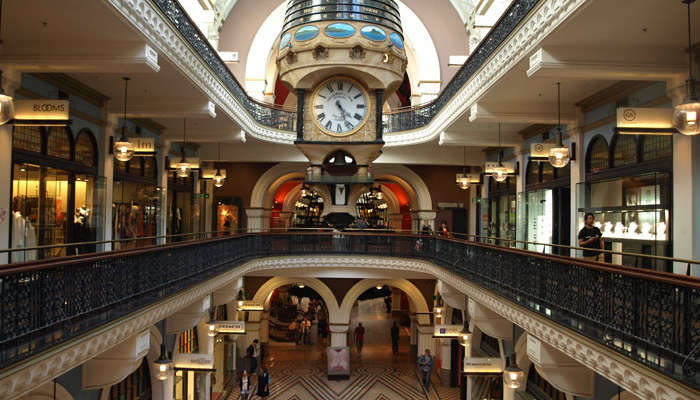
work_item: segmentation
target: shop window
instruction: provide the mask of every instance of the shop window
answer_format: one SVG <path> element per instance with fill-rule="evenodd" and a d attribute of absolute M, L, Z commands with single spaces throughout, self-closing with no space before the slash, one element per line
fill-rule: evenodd
<path fill-rule="evenodd" d="M 145 400 L 151 398 L 150 376 L 147 359 L 144 358 L 139 368 L 119 383 L 111 386 L 109 400 Z"/>
<path fill-rule="evenodd" d="M 526 183 L 527 185 L 539 183 L 539 163 L 534 161 L 529 161 L 528 163 L 526 175 Z"/>
<path fill-rule="evenodd" d="M 306 187 L 303 187 L 301 191 L 301 195 L 295 203 L 294 207 L 293 226 L 298 227 L 314 227 L 321 226 L 321 216 L 324 206 L 322 197 L 317 192 Z"/>
<path fill-rule="evenodd" d="M 71 153 L 71 141 L 72 135 L 68 128 L 64 127 L 52 127 L 49 131 L 47 145 L 47 155 L 64 159 L 70 159 Z"/>
<path fill-rule="evenodd" d="M 541 181 L 544 182 L 548 182 L 553 180 L 554 178 L 554 169 L 555 169 L 549 162 L 545 162 L 543 163 L 542 164 L 542 177 Z"/>
<path fill-rule="evenodd" d="M 358 217 L 365 221 L 369 228 L 379 228 L 377 229 L 387 228 L 389 223 L 388 214 L 388 205 L 381 191 L 373 190 L 363 194 L 357 199 L 356 208 Z"/>
<path fill-rule="evenodd" d="M 587 161 L 587 172 L 592 173 L 596 173 L 601 171 L 610 167 L 609 160 L 609 154 L 607 142 L 604 138 L 599 136 L 592 141 L 589 146 L 589 151 Z"/>
<path fill-rule="evenodd" d="M 133 176 L 143 176 L 143 168 L 142 161 L 143 161 L 141 157 L 134 157 L 128 162 L 129 168 L 127 169 L 129 169 L 128 173 Z"/>
<path fill-rule="evenodd" d="M 80 131 L 77 138 L 75 148 L 75 161 L 84 165 L 91 167 L 97 167 L 97 149 L 96 142 L 92 133 L 89 130 L 85 129 Z"/>
<path fill-rule="evenodd" d="M 149 157 L 145 157 L 143 160 L 143 167 L 144 175 L 145 177 L 157 179 L 157 173 L 156 158 L 153 156 Z"/>
<path fill-rule="evenodd" d="M 630 135 L 616 135 L 614 140 L 613 155 L 613 167 L 618 167 L 637 163 L 637 143 L 635 137 Z"/>
<path fill-rule="evenodd" d="M 672 135 L 667 135 L 663 136 L 659 135 L 651 135 L 642 137 L 642 161 L 650 161 L 664 158 L 672 157 Z"/>
<path fill-rule="evenodd" d="M 42 133 L 39 127 L 33 126 L 13 126 L 13 148 L 23 150 L 39 153 L 42 153 Z"/>
<path fill-rule="evenodd" d="M 180 334 L 178 344 L 178 352 L 183 354 L 188 353 L 199 353 L 198 344 L 198 336 L 196 327 L 184 331 Z"/>

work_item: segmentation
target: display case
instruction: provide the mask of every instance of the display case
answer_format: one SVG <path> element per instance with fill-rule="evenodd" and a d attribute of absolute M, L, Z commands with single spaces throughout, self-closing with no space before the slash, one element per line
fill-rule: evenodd
<path fill-rule="evenodd" d="M 600 229 L 607 248 L 616 251 L 665 256 L 670 256 L 671 225 L 671 177 L 669 173 L 651 173 L 643 175 L 583 183 L 578 185 L 577 192 L 580 207 L 578 211 L 578 231 L 584 226 L 584 217 L 586 212 L 592 212 L 595 218 L 594 225 Z M 635 257 L 614 256 L 606 256 L 606 260 L 620 264 L 653 267 L 657 269 L 667 269 L 662 265 L 648 260 L 643 262 Z"/>

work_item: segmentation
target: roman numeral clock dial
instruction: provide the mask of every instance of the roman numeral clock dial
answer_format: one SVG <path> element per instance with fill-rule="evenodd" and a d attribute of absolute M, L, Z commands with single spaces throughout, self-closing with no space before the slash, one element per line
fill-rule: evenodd
<path fill-rule="evenodd" d="M 342 137 L 351 135 L 358 131 L 366 122 L 368 118 L 368 107 L 369 95 L 358 82 L 348 78 L 332 78 L 318 85 L 312 96 L 311 103 L 313 119 L 317 127 L 324 133 L 331 136 Z"/>

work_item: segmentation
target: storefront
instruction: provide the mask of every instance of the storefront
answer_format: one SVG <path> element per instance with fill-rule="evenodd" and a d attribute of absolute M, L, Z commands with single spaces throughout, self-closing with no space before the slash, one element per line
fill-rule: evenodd
<path fill-rule="evenodd" d="M 358 227 L 380 229 L 384 229 L 389 227 L 389 213 L 387 201 L 384 199 L 383 194 L 380 189 L 374 189 L 369 192 L 362 194 L 358 199 L 356 205 L 357 217 L 363 220 L 367 226 L 362 225 L 358 225 Z"/>
<path fill-rule="evenodd" d="M 10 247 L 16 248 L 96 241 L 102 214 L 101 206 L 104 194 L 104 180 L 97 177 L 98 151 L 95 136 L 87 127 L 74 134 L 69 126 L 27 126 L 15 125 L 13 129 L 12 168 L 12 214 Z M 12 262 L 17 262 L 70 255 L 95 251 L 95 244 L 70 247 L 59 247 L 47 249 L 12 253 Z"/>
<path fill-rule="evenodd" d="M 602 232 L 607 249 L 631 253 L 638 253 L 663 256 L 672 256 L 671 244 L 672 164 L 672 136 L 650 135 L 637 136 L 616 134 L 609 144 L 603 136 L 593 137 L 586 152 L 586 182 L 578 185 L 578 230 L 583 227 L 584 214 L 589 211 L 595 215 L 595 224 Z M 667 271 L 671 266 L 664 262 L 617 255 L 606 255 L 606 261 Z"/>
<path fill-rule="evenodd" d="M 489 221 L 487 230 L 488 236 L 516 240 L 516 234 L 517 199 L 516 192 L 516 176 L 510 176 L 503 182 L 496 182 L 495 179 L 489 179 Z M 514 243 L 510 244 L 500 243 L 502 245 L 515 245 Z"/>
<path fill-rule="evenodd" d="M 198 203 L 195 198 L 194 185 L 194 179 L 191 172 L 187 177 L 182 178 L 175 175 L 175 173 L 170 173 L 168 177 L 168 194 L 167 198 L 168 208 L 168 235 L 177 235 L 193 233 L 198 225 Z"/>
<path fill-rule="evenodd" d="M 157 235 L 157 226 L 162 196 L 160 187 L 157 186 L 157 165 L 155 156 L 147 156 L 143 157 L 134 157 L 130 160 L 123 162 L 114 160 L 114 169 L 113 214 L 113 238 L 118 239 L 150 238 L 142 240 L 125 240 L 117 244 L 115 248 L 130 248 L 156 244 L 153 237 Z"/>
<path fill-rule="evenodd" d="M 294 203 L 294 212 L 292 222 L 292 227 L 299 228 L 304 228 L 321 227 L 321 216 L 324 209 L 323 198 L 315 191 L 306 187 L 302 187 L 300 198 Z"/>
<path fill-rule="evenodd" d="M 557 244 L 570 245 L 570 164 L 561 169 L 555 168 L 547 161 L 541 162 L 530 160 L 526 169 L 525 183 L 526 191 L 519 194 L 522 205 L 521 207 L 519 227 L 527 242 L 551 244 Z M 549 246 L 533 244 L 527 244 L 527 250 L 557 254 L 560 250 Z"/>

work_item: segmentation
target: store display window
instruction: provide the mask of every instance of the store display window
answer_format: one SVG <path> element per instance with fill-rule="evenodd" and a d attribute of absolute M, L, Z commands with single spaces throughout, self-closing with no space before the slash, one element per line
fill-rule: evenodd
<path fill-rule="evenodd" d="M 115 172 L 113 198 L 113 238 L 121 240 L 114 248 L 133 248 L 156 244 L 157 226 L 161 208 L 162 194 L 161 189 L 156 185 L 157 173 L 154 155 L 147 157 L 135 157 L 127 162 L 115 161 Z M 144 165 L 149 165 L 148 169 Z"/>
<path fill-rule="evenodd" d="M 235 205 L 222 204 L 217 204 L 216 230 L 222 234 L 232 234 L 238 231 L 239 225 L 239 207 Z"/>
<path fill-rule="evenodd" d="M 167 198 L 168 206 L 168 235 L 177 235 L 193 233 L 198 224 L 198 204 L 194 198 L 194 181 L 191 174 L 185 178 L 180 178 L 170 174 L 168 182 L 168 194 Z M 176 240 L 187 240 L 182 237 Z"/>
<path fill-rule="evenodd" d="M 488 236 L 516 240 L 517 212 L 517 201 L 515 181 L 515 177 L 508 177 L 504 182 L 498 183 L 493 179 L 489 179 L 489 194 L 490 200 Z M 509 242 L 499 242 L 498 244 L 502 245 L 515 246 L 515 243 Z"/>
<path fill-rule="evenodd" d="M 93 252 L 96 248 L 97 233 L 101 222 L 101 206 L 104 194 L 104 180 L 97 177 L 96 162 L 84 163 L 86 159 L 97 160 L 95 137 L 86 128 L 79 133 L 81 146 L 73 148 L 72 132 L 66 127 L 56 127 L 18 126 L 13 128 L 12 200 L 11 248 L 19 248 L 56 245 L 54 248 L 28 250 L 12 253 L 12 262 L 18 262 Z M 59 246 L 80 241 L 81 245 L 69 246 Z M 91 146 L 84 146 L 87 140 Z"/>
<path fill-rule="evenodd" d="M 356 205 L 358 219 L 364 220 L 365 224 L 355 224 L 359 226 L 377 229 L 389 228 L 389 214 L 388 205 L 381 191 L 377 190 L 373 190 L 363 194 L 358 199 Z"/>
<path fill-rule="evenodd" d="M 316 191 L 306 188 L 302 188 L 300 198 L 295 202 L 292 227 L 316 227 L 321 226 L 321 215 L 324 209 L 323 198 Z"/>

